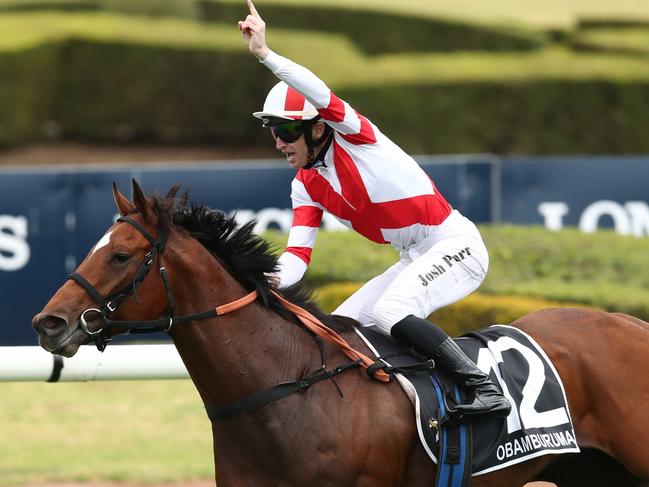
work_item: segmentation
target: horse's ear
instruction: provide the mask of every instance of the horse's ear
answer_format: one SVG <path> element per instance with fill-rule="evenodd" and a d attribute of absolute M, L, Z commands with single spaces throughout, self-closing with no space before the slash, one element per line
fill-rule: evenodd
<path fill-rule="evenodd" d="M 145 219 L 149 219 L 149 204 L 141 188 L 135 179 L 132 180 L 133 190 L 133 201 L 137 209 L 142 215 Z"/>
<path fill-rule="evenodd" d="M 179 183 L 178 185 L 174 185 L 169 191 L 166 196 L 165 199 L 171 199 L 175 198 L 178 191 L 180 187 Z"/>
<path fill-rule="evenodd" d="M 181 206 L 180 207 L 184 208 L 188 206 L 189 198 L 189 190 L 187 190 L 181 195 L 180 200 L 179 204 Z"/>
<path fill-rule="evenodd" d="M 113 197 L 118 210 L 121 216 L 124 216 L 133 211 L 135 208 L 131 202 L 118 190 L 116 182 L 113 182 Z"/>

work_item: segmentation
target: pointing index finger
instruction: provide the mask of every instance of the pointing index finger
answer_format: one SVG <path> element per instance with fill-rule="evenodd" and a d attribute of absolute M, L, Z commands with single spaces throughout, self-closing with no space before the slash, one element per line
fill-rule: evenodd
<path fill-rule="evenodd" d="M 252 1 L 253 0 L 246 0 L 248 8 L 249 8 L 250 14 L 256 17 L 260 18 L 260 16 L 255 7 Z"/>

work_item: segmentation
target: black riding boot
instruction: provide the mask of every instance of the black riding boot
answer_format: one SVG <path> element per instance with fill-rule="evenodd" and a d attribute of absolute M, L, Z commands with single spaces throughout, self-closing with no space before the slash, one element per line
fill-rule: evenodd
<path fill-rule="evenodd" d="M 446 370 L 456 380 L 465 384 L 468 389 L 473 392 L 474 398 L 471 404 L 459 404 L 448 412 L 452 415 L 487 415 L 497 417 L 507 417 L 512 409 L 509 402 L 486 374 L 479 369 L 474 362 L 470 360 L 453 340 L 441 329 L 429 321 L 410 315 L 393 326 L 391 333 L 397 340 L 412 347 L 418 352 L 427 357 L 432 358 Z"/>

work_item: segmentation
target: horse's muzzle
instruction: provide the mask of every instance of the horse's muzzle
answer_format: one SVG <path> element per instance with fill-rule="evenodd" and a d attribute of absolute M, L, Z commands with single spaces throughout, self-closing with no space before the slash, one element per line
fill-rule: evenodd
<path fill-rule="evenodd" d="M 32 325 L 38 334 L 39 341 L 39 345 L 47 351 L 51 353 L 71 357 L 77 352 L 79 346 L 89 341 L 89 337 L 79 328 L 79 324 L 73 319 L 67 317 L 63 314 L 48 312 L 43 312 L 36 315 L 32 321 Z"/>
<path fill-rule="evenodd" d="M 32 325 L 33 327 L 39 335 L 53 338 L 63 333 L 68 328 L 68 319 L 60 315 L 47 313 L 40 313 L 35 315 L 32 321 Z"/>

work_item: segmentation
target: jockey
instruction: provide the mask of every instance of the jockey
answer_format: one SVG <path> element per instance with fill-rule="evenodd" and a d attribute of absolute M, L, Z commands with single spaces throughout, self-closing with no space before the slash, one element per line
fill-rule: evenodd
<path fill-rule="evenodd" d="M 392 244 L 400 253 L 400 260 L 378 276 L 372 279 L 333 312 L 356 319 L 364 326 L 372 325 L 429 358 L 433 359 L 473 393 L 472 403 L 458 405 L 452 413 L 470 415 L 486 414 L 505 417 L 512 407 L 499 390 L 442 329 L 425 319 L 435 310 L 464 298 L 482 283 L 488 268 L 488 252 L 475 225 L 449 205 L 432 181 L 411 157 L 379 131 L 377 127 L 339 98 L 311 71 L 270 50 L 265 42 L 265 25 L 251 1 L 247 0 L 250 13 L 238 26 L 252 54 L 281 80 L 270 90 L 261 112 L 254 113 L 272 133 L 278 148 L 297 172 L 292 184 L 293 222 L 285 252 L 280 256 L 277 277 L 280 287 L 290 286 L 300 280 L 306 271 L 324 210 L 373 242 Z"/>

